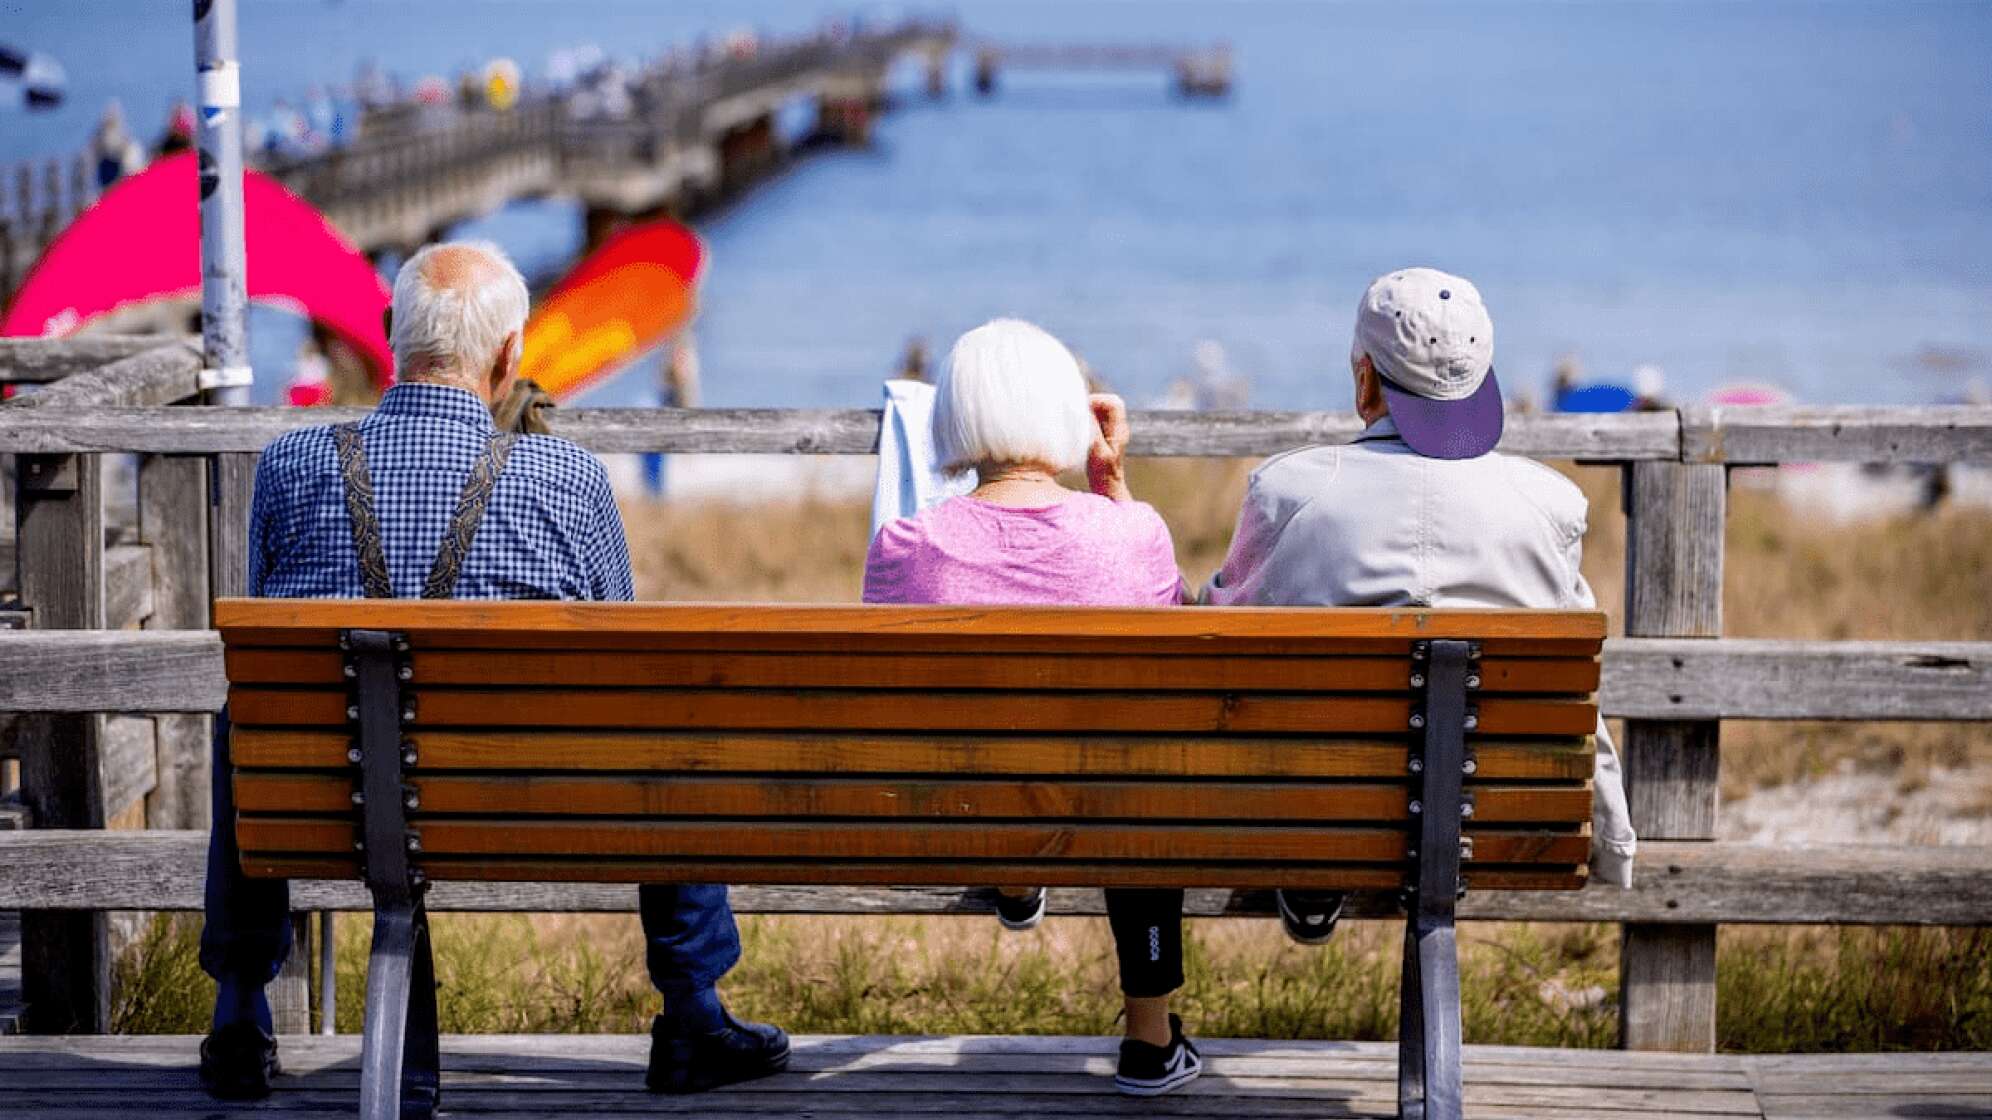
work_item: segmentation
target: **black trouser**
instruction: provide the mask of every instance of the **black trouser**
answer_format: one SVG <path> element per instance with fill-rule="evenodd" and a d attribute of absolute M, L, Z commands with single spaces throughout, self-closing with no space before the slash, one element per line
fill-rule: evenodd
<path fill-rule="evenodd" d="M 1166 996 L 1183 985 L 1182 910 L 1184 891 L 1180 889 L 1107 889 L 1105 893 L 1106 910 L 1115 941 L 1123 994 L 1134 999 Z"/>

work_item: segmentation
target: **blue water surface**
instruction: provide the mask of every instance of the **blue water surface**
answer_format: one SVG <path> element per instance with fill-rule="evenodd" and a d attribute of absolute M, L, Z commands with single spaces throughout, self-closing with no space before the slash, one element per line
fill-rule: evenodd
<path fill-rule="evenodd" d="M 1198 339 L 1221 341 L 1262 407 L 1347 407 L 1347 339 L 1356 298 L 1371 275 L 1408 263 L 1433 264 L 1474 278 L 1494 313 L 1504 383 L 1542 396 L 1552 362 L 1574 351 L 1590 376 L 1622 380 L 1636 364 L 1660 365 L 1675 396 L 1692 397 L 1729 380 L 1771 381 L 1818 402 L 1941 400 L 1992 371 L 1992 4 L 1960 2 L 1657 3 L 966 0 L 955 11 L 970 31 L 1012 40 L 1231 42 L 1239 84 L 1224 102 L 1181 102 L 1162 75 L 1007 75 L 997 98 L 976 100 L 958 71 L 953 97 L 928 104 L 906 72 L 907 106 L 883 123 L 873 150 L 818 156 L 702 226 L 714 254 L 698 330 L 709 405 L 870 405 L 908 335 L 944 342 L 992 314 L 1041 320 L 1133 398 L 1150 399 L 1185 370 Z M 799 0 L 341 0 L 241 0 L 245 95 L 255 112 L 316 82 L 344 82 L 365 57 L 412 78 L 510 54 L 534 70 L 553 48 L 593 41 L 633 57 L 701 32 L 804 30 L 838 8 Z M 153 132 L 173 97 L 191 89 L 189 6 L 166 0 L 0 0 L 0 40 L 56 54 L 72 76 L 72 104 L 54 115 L 0 114 L 0 158 L 55 154 L 80 144 L 104 98 L 121 97 L 140 133 Z M 536 268 L 555 269 L 580 241 L 574 206 L 539 202 L 470 223 Z M 655 375 L 642 366 L 593 394 L 592 404 L 645 400 Z M 268 314 L 257 319 L 259 364 L 281 366 L 293 338 Z"/>

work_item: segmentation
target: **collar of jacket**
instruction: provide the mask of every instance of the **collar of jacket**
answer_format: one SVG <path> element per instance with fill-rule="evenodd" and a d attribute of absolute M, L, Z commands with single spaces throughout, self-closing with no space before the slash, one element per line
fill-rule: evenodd
<path fill-rule="evenodd" d="M 1367 426 L 1352 442 L 1359 443 L 1381 441 L 1394 441 L 1402 443 L 1402 439 L 1392 418 L 1387 413 Z"/>

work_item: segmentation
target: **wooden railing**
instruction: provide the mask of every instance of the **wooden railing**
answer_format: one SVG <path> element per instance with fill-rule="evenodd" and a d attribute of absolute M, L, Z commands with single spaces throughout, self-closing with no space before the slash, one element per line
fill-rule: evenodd
<path fill-rule="evenodd" d="M 99 910 L 197 908 L 201 902 L 208 714 L 220 708 L 224 684 L 218 641 L 207 629 L 208 596 L 242 591 L 248 494 L 256 452 L 280 432 L 345 416 L 345 412 L 189 407 L 198 360 L 186 342 L 105 340 L 0 343 L 0 381 L 56 383 L 0 408 L 0 459 L 16 462 L 18 619 L 33 630 L 0 637 L 0 712 L 14 712 L 25 812 L 36 830 L 0 834 L 0 909 L 25 909 L 31 1024 L 101 1027 L 107 953 Z M 1502 447 L 1524 454 L 1622 465 L 1628 524 L 1626 636 L 1607 643 L 1601 701 L 1606 714 L 1627 720 L 1623 747 L 1641 852 L 1633 890 L 1469 895 L 1463 917 L 1623 923 L 1622 1010 L 1626 1046 L 1706 1051 L 1714 1044 L 1714 930 L 1723 923 L 1992 925 L 1992 848 L 1887 846 L 1775 847 L 1715 841 L 1720 719 L 1992 721 L 1992 641 L 1838 642 L 1723 639 L 1720 612 L 1728 467 L 1788 461 L 1992 462 L 1992 407 L 1703 409 L 1615 416 L 1514 416 Z M 553 428 L 598 452 L 869 454 L 877 447 L 878 413 L 862 410 L 559 410 Z M 1358 422 L 1346 413 L 1148 413 L 1134 416 L 1136 455 L 1252 456 L 1354 436 Z M 743 887 L 735 901 L 744 912 L 954 912 L 985 906 L 962 891 Z M 630 910 L 634 892 L 586 885 L 439 885 L 431 903 L 436 910 Z M 134 521 L 106 536 L 106 465 L 136 457 Z M 364 909 L 355 883 L 304 883 L 292 897 L 301 909 Z M 1268 912 L 1262 896 L 1195 890 L 1188 910 L 1200 915 Z M 303 950 L 276 987 L 286 1030 L 304 1027 Z M 1095 892 L 1057 892 L 1055 912 L 1100 913 Z"/>

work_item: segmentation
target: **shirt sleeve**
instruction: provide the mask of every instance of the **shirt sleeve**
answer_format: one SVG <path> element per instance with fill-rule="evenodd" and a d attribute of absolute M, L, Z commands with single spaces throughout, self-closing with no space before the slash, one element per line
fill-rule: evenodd
<path fill-rule="evenodd" d="M 629 601 L 634 599 L 633 576 L 624 525 L 605 471 L 597 464 L 592 508 L 593 522 L 593 539 L 588 558 L 590 590 L 596 601 Z"/>
<path fill-rule="evenodd" d="M 1225 561 L 1198 594 L 1197 601 L 1208 606 L 1252 605 L 1249 588 L 1277 542 L 1278 527 L 1262 492 L 1259 476 L 1255 474 L 1248 485 Z"/>

